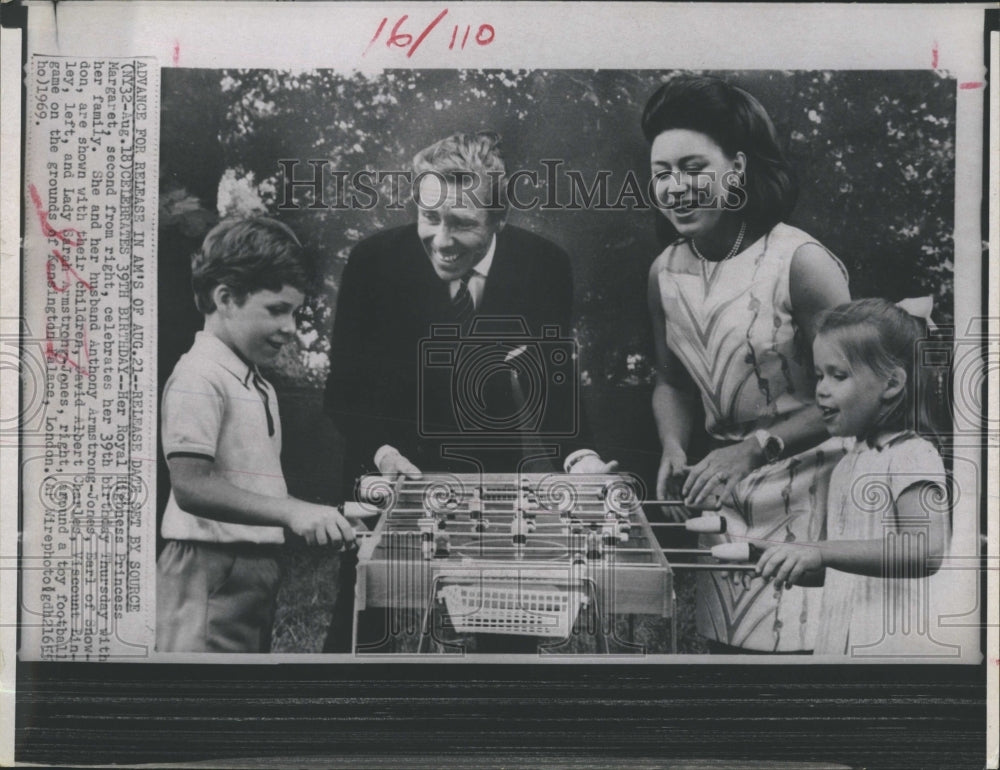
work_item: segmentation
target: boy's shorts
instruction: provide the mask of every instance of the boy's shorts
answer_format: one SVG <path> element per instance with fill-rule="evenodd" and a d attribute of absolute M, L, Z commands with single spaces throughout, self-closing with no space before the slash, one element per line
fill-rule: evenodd
<path fill-rule="evenodd" d="M 157 560 L 157 612 L 156 649 L 160 652 L 193 652 L 268 653 L 270 649 L 280 571 L 278 560 L 279 546 L 244 543 L 214 543 L 170 540 Z"/>

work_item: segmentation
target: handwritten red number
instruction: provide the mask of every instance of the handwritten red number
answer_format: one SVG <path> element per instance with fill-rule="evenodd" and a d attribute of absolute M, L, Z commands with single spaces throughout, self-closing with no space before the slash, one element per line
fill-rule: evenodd
<path fill-rule="evenodd" d="M 385 43 L 385 48 L 403 48 L 408 49 L 406 54 L 407 58 L 412 57 L 424 41 L 448 13 L 448 9 L 444 9 L 422 30 L 416 38 L 410 33 L 402 31 L 403 24 L 410 18 L 404 14 L 396 20 Z M 384 16 L 362 55 L 366 55 L 373 45 L 379 40 L 390 18 Z M 448 48 L 453 49 L 458 30 L 456 25 Z"/>
<path fill-rule="evenodd" d="M 448 10 L 444 8 L 438 15 L 424 30 L 417 39 L 407 54 L 408 58 L 413 56 L 417 49 L 424 40 L 437 25 L 447 14 Z"/>
<path fill-rule="evenodd" d="M 413 39 L 412 35 L 407 33 L 401 33 L 399 30 L 403 23 L 408 19 L 408 15 L 401 16 L 393 27 L 389 38 L 386 43 L 386 47 L 396 46 L 402 48 L 409 46 Z"/>
<path fill-rule="evenodd" d="M 388 21 L 388 17 L 383 17 L 376 31 L 362 55 L 366 55 L 369 49 L 374 45 L 376 41 L 379 37 L 384 29 Z"/>
<path fill-rule="evenodd" d="M 488 24 L 481 24 L 477 30 L 474 38 L 477 44 L 481 46 L 486 46 L 493 42 L 496 34 L 493 26 Z M 464 34 L 459 45 L 459 50 L 464 50 L 468 41 L 471 31 L 471 25 L 466 25 Z M 454 50 L 460 29 L 460 25 L 455 25 L 453 28 L 449 50 Z"/>
<path fill-rule="evenodd" d="M 481 47 L 492 43 L 495 38 L 495 30 L 490 24 L 482 24 L 478 29 L 475 40 Z"/>

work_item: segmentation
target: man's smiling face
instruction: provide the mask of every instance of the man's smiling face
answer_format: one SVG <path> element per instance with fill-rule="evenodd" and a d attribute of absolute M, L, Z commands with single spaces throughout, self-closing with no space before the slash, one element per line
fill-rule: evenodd
<path fill-rule="evenodd" d="M 418 234 L 434 270 L 442 280 L 449 281 L 462 277 L 483 259 L 488 251 L 495 235 L 502 228 L 502 220 L 497 220 L 487 208 L 477 205 L 476 192 L 464 193 L 457 186 L 436 175 L 423 177 L 419 185 L 417 198 L 418 212 Z"/>

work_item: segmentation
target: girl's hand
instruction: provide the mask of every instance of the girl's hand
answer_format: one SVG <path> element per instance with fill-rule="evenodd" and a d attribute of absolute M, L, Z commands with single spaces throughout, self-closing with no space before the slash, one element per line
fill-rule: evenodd
<path fill-rule="evenodd" d="M 757 574 L 767 580 L 774 580 L 788 588 L 806 582 L 812 583 L 817 574 L 825 568 L 822 549 L 818 543 L 785 543 L 767 548 L 756 565 Z"/>
<path fill-rule="evenodd" d="M 721 503 L 742 479 L 764 464 L 763 453 L 756 439 L 751 436 L 742 442 L 712 451 L 700 462 L 692 467 L 682 491 L 687 506 L 698 508 L 710 507 L 704 503 L 711 497 L 717 497 L 716 504 Z"/>
<path fill-rule="evenodd" d="M 676 496 L 680 486 L 680 480 L 687 471 L 687 458 L 685 452 L 679 448 L 664 448 L 658 470 L 656 482 L 656 498 L 662 500 Z M 682 506 L 662 506 L 668 517 L 676 521 L 684 518 L 685 510 Z"/>

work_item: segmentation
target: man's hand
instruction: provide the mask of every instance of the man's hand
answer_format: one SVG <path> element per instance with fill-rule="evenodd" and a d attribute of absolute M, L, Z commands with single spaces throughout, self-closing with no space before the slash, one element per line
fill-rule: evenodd
<path fill-rule="evenodd" d="M 788 588 L 804 583 L 813 583 L 816 577 L 825 567 L 821 545 L 816 543 L 784 543 L 767 548 L 757 563 L 756 570 L 759 575 L 767 580 L 773 579 Z"/>
<path fill-rule="evenodd" d="M 394 481 L 401 477 L 413 480 L 422 478 L 422 471 L 394 448 L 387 445 L 380 448 L 376 453 L 374 459 L 375 464 L 380 473 Z"/>
<path fill-rule="evenodd" d="M 619 466 L 618 461 L 612 461 L 605 463 L 599 455 L 593 453 L 582 457 L 570 467 L 569 473 L 574 474 L 605 474 L 615 472 Z"/>
<path fill-rule="evenodd" d="M 287 518 L 286 525 L 292 532 L 301 537 L 310 545 L 324 546 L 328 545 L 337 546 L 342 544 L 346 547 L 353 546 L 355 539 L 355 532 L 350 522 L 333 507 L 314 504 L 289 498 L 290 509 Z"/>

